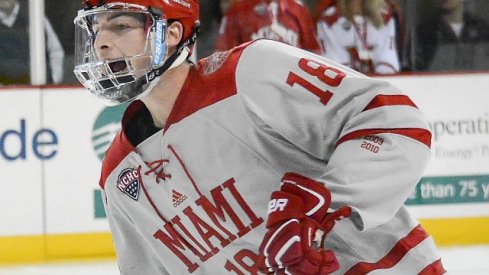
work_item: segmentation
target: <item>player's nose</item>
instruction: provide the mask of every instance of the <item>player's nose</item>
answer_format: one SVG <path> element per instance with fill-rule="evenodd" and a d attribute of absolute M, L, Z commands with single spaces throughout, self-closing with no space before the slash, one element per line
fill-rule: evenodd
<path fill-rule="evenodd" d="M 112 32 L 103 29 L 98 32 L 94 43 L 94 47 L 97 52 L 98 57 L 101 59 L 107 59 L 110 57 L 109 54 L 114 45 L 113 45 L 115 38 Z"/>

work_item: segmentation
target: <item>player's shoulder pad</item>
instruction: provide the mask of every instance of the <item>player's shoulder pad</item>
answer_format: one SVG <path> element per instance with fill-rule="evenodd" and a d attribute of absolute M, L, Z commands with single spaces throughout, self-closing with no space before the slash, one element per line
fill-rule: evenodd
<path fill-rule="evenodd" d="M 366 79 L 367 77 L 357 72 L 311 52 L 276 41 L 265 39 L 259 39 L 249 44 L 244 49 L 238 61 L 235 75 L 238 94 L 245 95 L 249 93 L 267 93 L 267 91 L 281 91 L 285 89 L 289 89 L 292 85 L 289 83 L 291 75 L 303 72 L 301 65 L 305 61 L 309 64 L 320 64 L 333 72 L 339 71 L 348 77 L 353 78 Z M 313 66 L 310 70 L 315 70 Z M 322 80 L 317 79 L 318 83 Z"/>
<path fill-rule="evenodd" d="M 250 73 L 257 72 L 263 73 L 272 68 L 276 70 L 290 69 L 279 65 L 292 59 L 295 61 L 298 60 L 305 55 L 310 56 L 315 56 L 314 54 L 305 50 L 285 44 L 285 43 L 262 38 L 247 44 L 242 49 L 241 57 L 238 62 L 238 66 L 244 63 L 248 63 L 251 69 Z M 275 71 L 268 71 L 267 75 L 271 74 Z"/>
<path fill-rule="evenodd" d="M 288 45 L 282 42 L 268 39 L 258 39 L 250 43 L 247 43 L 242 49 L 241 56 L 239 60 L 238 65 L 245 61 L 250 62 L 255 62 L 253 66 L 253 71 L 261 72 L 270 68 L 271 67 L 277 69 L 289 69 L 287 68 L 280 68 L 279 65 L 283 63 L 282 61 L 298 60 L 302 57 L 307 56 L 315 58 L 319 56 L 302 49 Z M 268 72 L 273 74 L 273 71 Z"/>
<path fill-rule="evenodd" d="M 298 64 L 301 59 L 317 60 L 318 58 L 326 62 L 319 56 L 307 51 L 288 45 L 284 43 L 266 39 L 258 39 L 246 46 L 243 51 L 238 61 L 236 69 L 236 83 L 238 93 L 254 90 L 259 90 L 276 89 L 285 85 L 290 72 L 298 69 Z"/>
<path fill-rule="evenodd" d="M 209 56 L 204 58 L 199 61 L 197 67 L 200 72 L 204 76 L 208 78 L 224 78 L 234 75 L 237 64 L 244 49 L 250 45 L 254 41 L 251 41 L 232 48 L 226 51 L 221 51 L 215 52 Z"/>

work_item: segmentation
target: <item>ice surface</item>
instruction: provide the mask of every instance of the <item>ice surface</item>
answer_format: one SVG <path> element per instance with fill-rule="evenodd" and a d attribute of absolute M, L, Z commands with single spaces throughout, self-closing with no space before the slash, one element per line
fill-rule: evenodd
<path fill-rule="evenodd" d="M 115 260 L 108 260 L 104 261 L 98 260 L 96 261 L 90 261 L 63 263 L 59 263 L 32 265 L 15 266 L 5 267 L 0 267 L 0 275 L 88 275 L 120 275 Z M 443 263 L 449 275 L 489 275 L 489 246 L 471 246 L 469 247 L 453 247 L 440 249 Z"/>

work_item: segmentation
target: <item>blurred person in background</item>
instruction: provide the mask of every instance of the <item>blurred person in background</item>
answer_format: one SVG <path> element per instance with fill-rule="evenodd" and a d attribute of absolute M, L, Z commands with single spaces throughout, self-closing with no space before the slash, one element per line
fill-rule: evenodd
<path fill-rule="evenodd" d="M 317 21 L 317 30 L 318 36 L 322 49 L 322 55 L 325 57 L 364 73 L 393 74 L 399 72 L 400 66 L 396 33 L 396 24 L 392 10 L 386 1 L 382 0 L 339 0 L 337 1 L 328 1 L 329 5 L 319 4 L 324 8 L 320 12 Z"/>
<path fill-rule="evenodd" d="M 29 34 L 28 30 L 29 24 L 29 11 L 27 2 L 24 0 L 0 0 L 0 63 L 0 84 L 30 84 L 30 71 Z M 50 76 L 50 83 L 60 83 L 63 78 L 63 67 L 64 51 L 58 38 L 49 20 L 45 17 L 44 24 L 46 39 L 46 45 Z"/>
<path fill-rule="evenodd" d="M 417 33 L 415 49 L 416 54 L 414 62 L 414 70 L 449 70 L 476 69 L 476 63 L 486 61 L 489 69 L 489 57 L 487 51 L 489 47 L 489 27 L 487 23 L 466 11 L 465 6 L 465 0 L 435 0 L 435 13 L 422 20 L 417 26 Z"/>
<path fill-rule="evenodd" d="M 221 12 L 224 14 L 225 14 L 233 2 L 238 1 L 240 0 L 218 0 Z"/>
<path fill-rule="evenodd" d="M 221 0 L 221 9 L 225 10 L 216 44 L 215 48 L 220 52 L 249 41 L 261 38 L 266 38 L 278 41 L 316 53 L 320 53 L 320 47 L 317 40 L 313 22 L 308 9 L 303 5 L 301 1 L 293 0 L 247 0 L 243 1 Z"/>
<path fill-rule="evenodd" d="M 199 39 L 198 46 L 196 42 L 197 60 L 208 56 L 214 52 L 214 46 L 223 14 L 221 7 L 221 3 L 228 1 L 230 2 L 232 0 L 200 0 L 200 18 L 202 18 L 199 33 L 199 37 L 203 39 Z"/>

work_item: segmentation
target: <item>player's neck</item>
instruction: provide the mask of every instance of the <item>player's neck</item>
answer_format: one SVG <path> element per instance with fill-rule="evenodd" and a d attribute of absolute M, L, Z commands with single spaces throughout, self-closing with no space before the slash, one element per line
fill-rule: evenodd
<path fill-rule="evenodd" d="M 162 75 L 159 82 L 150 93 L 141 99 L 151 113 L 154 123 L 156 127 L 163 128 L 168 118 L 176 100 L 188 75 L 191 65 L 185 62 L 173 69 L 169 70 Z"/>

